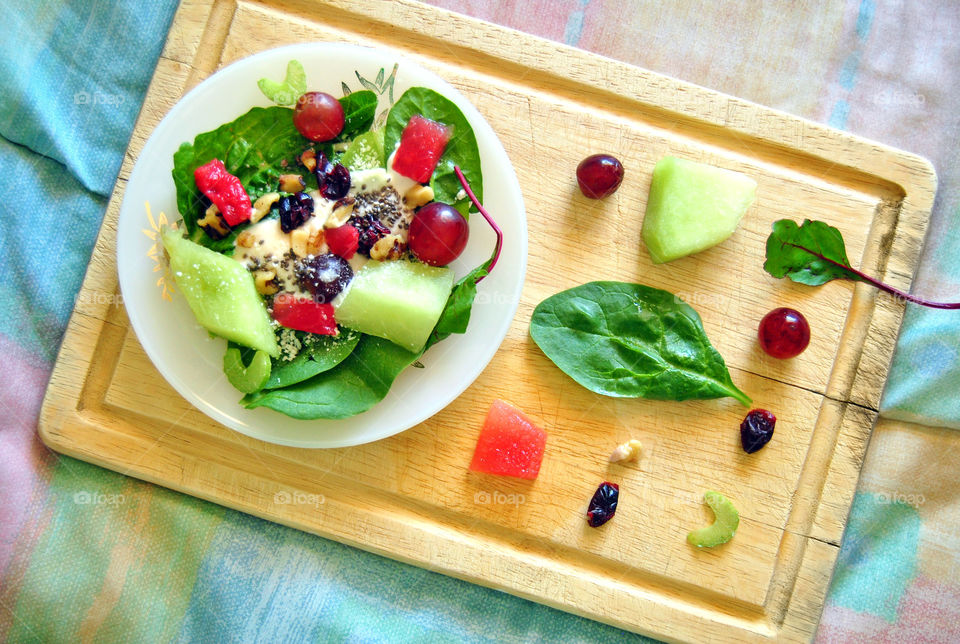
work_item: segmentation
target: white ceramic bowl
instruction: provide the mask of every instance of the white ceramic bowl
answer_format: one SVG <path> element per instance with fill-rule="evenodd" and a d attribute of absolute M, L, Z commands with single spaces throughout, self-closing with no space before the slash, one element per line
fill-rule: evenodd
<path fill-rule="evenodd" d="M 310 43 L 274 49 L 243 59 L 216 73 L 186 95 L 159 124 L 144 147 L 131 176 L 119 216 L 117 251 L 119 279 L 127 312 L 141 345 L 162 375 L 188 401 L 215 420 L 239 432 L 268 442 L 303 447 L 340 447 L 362 444 L 396 434 L 429 418 L 458 397 L 484 369 L 500 346 L 516 311 L 526 268 L 527 242 L 525 211 L 519 185 L 511 164 L 493 130 L 468 99 L 438 76 L 389 50 L 329 43 Z M 357 74 L 374 81 L 382 67 L 388 77 L 395 63 L 399 65 L 393 95 L 397 100 L 408 87 L 423 86 L 434 89 L 457 104 L 475 131 L 482 159 L 484 204 L 505 233 L 502 254 L 495 271 L 480 284 L 467 334 L 452 336 L 431 348 L 421 359 L 425 369 L 409 368 L 398 377 L 386 398 L 367 412 L 342 420 L 297 420 L 265 408 L 247 410 L 237 403 L 242 395 L 228 383 L 221 368 L 226 341 L 212 337 L 199 326 L 179 291 L 169 299 L 162 298 L 154 222 L 165 212 L 167 222 L 178 222 L 175 187 L 171 175 L 173 155 L 180 144 L 237 118 L 253 107 L 272 105 L 256 87 L 258 78 L 282 79 L 291 58 L 304 64 L 309 89 L 342 96 L 342 81 L 354 90 L 361 89 Z M 462 256 L 451 265 L 459 277 L 488 258 L 496 241 L 493 233 L 479 214 L 470 219 L 470 240 Z M 383 93 L 379 109 L 389 106 L 388 93 Z M 154 219 L 148 218 L 147 203 Z"/>

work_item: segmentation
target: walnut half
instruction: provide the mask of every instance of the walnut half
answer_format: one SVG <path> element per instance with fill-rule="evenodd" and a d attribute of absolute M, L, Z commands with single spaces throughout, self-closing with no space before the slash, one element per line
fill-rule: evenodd
<path fill-rule="evenodd" d="M 279 289 L 275 281 L 276 273 L 272 270 L 258 270 L 254 272 L 255 286 L 259 294 L 266 295 L 270 295 L 276 293 Z"/>
<path fill-rule="evenodd" d="M 381 261 L 400 259 L 407 247 L 398 234 L 389 234 L 378 240 L 370 249 L 370 259 Z"/>

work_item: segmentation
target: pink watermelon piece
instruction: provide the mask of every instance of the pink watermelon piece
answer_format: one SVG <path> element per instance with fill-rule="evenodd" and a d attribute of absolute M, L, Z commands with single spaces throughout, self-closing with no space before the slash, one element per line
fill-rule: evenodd
<path fill-rule="evenodd" d="M 444 124 L 425 118 L 420 115 L 413 115 L 402 132 L 400 143 L 394 158 L 392 168 L 398 173 L 424 184 L 429 181 L 452 134 L 452 129 Z"/>
<path fill-rule="evenodd" d="M 491 474 L 511 476 L 531 480 L 537 477 L 541 464 L 547 435 L 519 410 L 497 399 L 491 406 L 478 439 L 470 469 Z"/>

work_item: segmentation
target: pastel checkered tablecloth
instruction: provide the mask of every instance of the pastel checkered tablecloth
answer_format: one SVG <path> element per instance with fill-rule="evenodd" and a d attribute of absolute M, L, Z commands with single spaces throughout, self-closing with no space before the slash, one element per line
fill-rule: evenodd
<path fill-rule="evenodd" d="M 153 486 L 47 451 L 35 436 L 40 403 L 120 162 L 176 6 L 167 1 L 6 1 L 0 9 L 0 335 L 0 639 L 12 642 L 133 641 L 622 641 L 635 636 L 510 596 L 395 562 Z M 934 298 L 960 299 L 960 146 L 960 4 L 953 0 L 889 3 L 872 0 L 772 2 L 632 2 L 624 0 L 434 0 L 434 4 L 615 58 L 822 122 L 927 156 L 936 167 L 941 183 L 915 292 Z M 822 641 L 960 641 L 960 576 L 958 572 L 960 497 L 955 460 L 960 411 L 960 314 L 909 308 L 882 408 L 885 415 L 925 423 L 877 432 L 872 440 L 818 637 Z M 82 503 L 88 498 L 113 499 L 113 503 Z"/>

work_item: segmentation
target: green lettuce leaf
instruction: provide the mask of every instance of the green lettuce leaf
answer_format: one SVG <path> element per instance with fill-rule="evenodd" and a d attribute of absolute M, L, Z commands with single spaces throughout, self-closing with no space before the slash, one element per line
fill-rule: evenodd
<path fill-rule="evenodd" d="M 239 178 L 252 200 L 277 189 L 279 175 L 288 167 L 295 169 L 298 155 L 311 143 L 294 128 L 292 117 L 293 110 L 282 107 L 261 108 L 257 107 L 235 120 L 212 131 L 198 135 L 193 143 L 183 143 L 174 155 L 173 179 L 176 187 L 178 209 L 183 219 L 189 239 L 220 252 L 233 250 L 235 237 L 245 228 L 246 224 L 235 227 L 229 236 L 220 240 L 211 239 L 196 223 L 204 216 L 205 207 L 202 194 L 195 184 L 194 169 L 216 158 L 222 159 L 228 171 Z"/>

